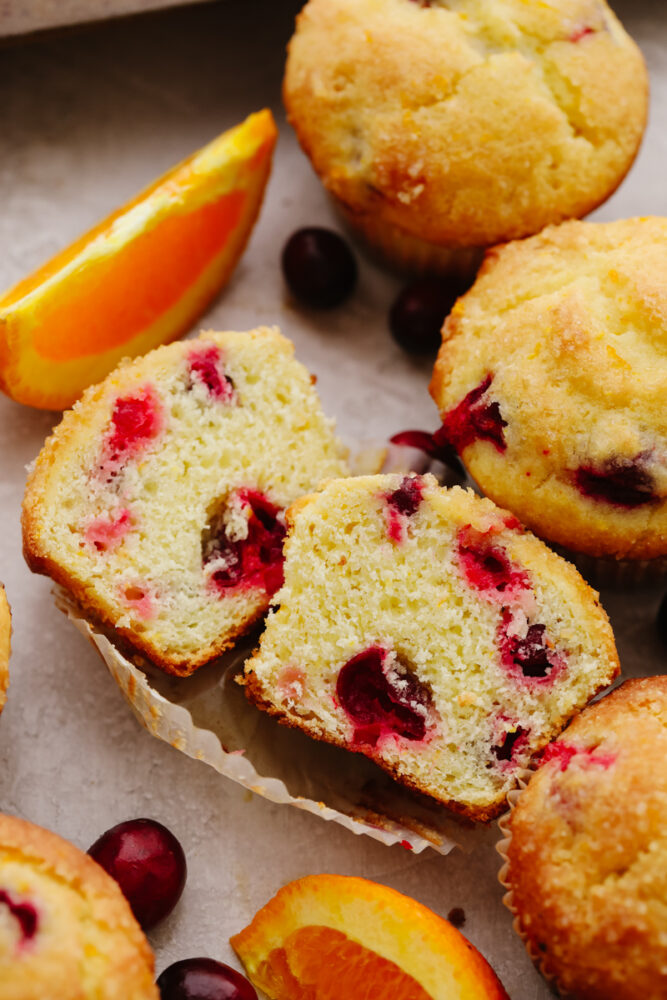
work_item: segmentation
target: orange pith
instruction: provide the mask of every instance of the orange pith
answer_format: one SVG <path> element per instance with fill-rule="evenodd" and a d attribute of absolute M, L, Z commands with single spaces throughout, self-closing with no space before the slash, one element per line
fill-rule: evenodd
<path fill-rule="evenodd" d="M 272 950 L 260 974 L 278 997 L 288 997 L 292 1000 L 338 1000 L 342 997 L 354 997 L 359 1000 L 432 1000 L 431 996 L 413 978 L 402 971 L 395 963 L 352 941 L 339 931 L 319 926 L 306 926 L 291 934 L 285 941 L 283 947 Z"/>
<path fill-rule="evenodd" d="M 142 354 L 185 333 L 227 281 L 244 248 L 258 213 L 269 174 L 277 133 L 269 110 L 255 114 L 182 162 L 0 298 L 0 387 L 15 400 L 43 408 L 63 408 L 72 404 L 87 386 L 102 379 L 124 358 Z"/>

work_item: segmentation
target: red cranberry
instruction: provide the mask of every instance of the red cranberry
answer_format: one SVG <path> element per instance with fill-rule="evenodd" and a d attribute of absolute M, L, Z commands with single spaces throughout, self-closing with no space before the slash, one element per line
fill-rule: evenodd
<path fill-rule="evenodd" d="M 444 416 L 442 428 L 433 436 L 437 443 L 441 439 L 440 443 L 450 443 L 459 454 L 477 439 L 490 441 L 502 453 L 506 448 L 504 429 L 507 425 L 501 414 L 499 402 L 495 401 L 489 402 L 484 398 L 493 381 L 493 375 L 489 373 L 481 383 L 468 393 L 456 407 Z"/>
<path fill-rule="evenodd" d="M 441 341 L 441 330 L 445 319 L 451 310 L 456 300 L 466 289 L 461 282 L 445 281 L 433 278 L 422 278 L 411 283 L 402 290 L 392 305 L 389 315 L 389 326 L 392 336 L 401 348 L 410 353 L 417 354 L 433 354 L 438 351 Z"/>
<path fill-rule="evenodd" d="M 0 906 L 5 906 L 18 925 L 21 933 L 22 942 L 28 941 L 34 937 L 37 931 L 39 922 L 37 912 L 32 904 L 25 902 L 18 902 L 12 898 L 7 891 L 0 889 Z"/>
<path fill-rule="evenodd" d="M 643 466 L 641 455 L 632 460 L 611 459 L 598 469 L 591 466 L 580 466 L 575 473 L 575 482 L 580 491 L 591 498 L 617 506 L 630 509 L 655 501 L 654 482 L 652 477 Z"/>
<path fill-rule="evenodd" d="M 209 958 L 191 958 L 174 963 L 162 972 L 157 981 L 161 1000 L 257 1000 L 257 993 L 248 980 L 233 968 Z"/>
<path fill-rule="evenodd" d="M 165 826 L 151 819 L 136 819 L 119 824 L 106 831 L 91 847 L 87 853 L 116 880 L 128 901 L 137 920 L 146 931 L 170 913 L 180 898 L 185 884 L 187 870 L 185 856 L 180 843 Z"/>
<path fill-rule="evenodd" d="M 436 442 L 436 434 L 417 430 L 406 430 L 393 435 L 390 439 L 390 443 L 414 448 L 423 452 L 433 459 L 439 461 L 461 477 L 465 477 L 465 471 L 453 447 L 447 442 Z"/>
<path fill-rule="evenodd" d="M 224 566 L 213 573 L 212 580 L 221 592 L 240 586 L 247 588 L 263 588 L 269 595 L 274 593 L 283 585 L 283 543 L 286 532 L 285 524 L 277 518 L 281 509 L 257 491 L 245 489 L 239 491 L 238 495 L 250 508 L 247 538 L 238 540 L 230 540 L 227 536 L 223 525 L 206 544 L 203 556 L 205 564 L 217 559 L 223 558 Z"/>
<path fill-rule="evenodd" d="M 375 745 L 379 737 L 387 733 L 393 733 L 409 740 L 422 740 L 426 732 L 426 710 L 430 700 L 428 689 L 411 673 L 397 665 L 392 677 L 385 673 L 383 666 L 388 654 L 382 647 L 374 646 L 358 654 L 347 662 L 339 673 L 336 690 L 338 701 L 355 726 L 354 741 Z"/>
<path fill-rule="evenodd" d="M 357 267 L 355 259 L 346 242 L 336 232 L 320 227 L 309 227 L 295 231 L 286 243 L 282 253 L 282 269 L 288 287 L 298 300 L 310 307 L 326 309 L 338 306 L 350 295 L 357 281 Z"/>
<path fill-rule="evenodd" d="M 225 403 L 231 403 L 234 399 L 234 384 L 232 379 L 225 373 L 220 350 L 216 344 L 210 344 L 193 350 L 189 358 L 190 376 L 191 382 L 198 381 L 205 386 L 210 396 L 215 399 Z"/>
<path fill-rule="evenodd" d="M 420 477 L 414 476 L 405 476 L 396 490 L 387 495 L 386 502 L 399 513 L 408 517 L 413 516 L 419 508 L 422 498 L 424 484 Z"/>
<path fill-rule="evenodd" d="M 657 618 L 657 625 L 658 633 L 667 646 L 667 593 L 666 593 L 659 607 Z"/>

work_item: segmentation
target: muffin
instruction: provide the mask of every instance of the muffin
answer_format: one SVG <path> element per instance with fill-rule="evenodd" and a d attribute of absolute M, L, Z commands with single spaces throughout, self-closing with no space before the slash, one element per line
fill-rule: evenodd
<path fill-rule="evenodd" d="M 221 653 L 266 612 L 271 594 L 282 584 L 283 508 L 328 476 L 346 474 L 346 465 L 329 421 L 324 417 L 309 373 L 293 357 L 293 345 L 275 330 L 262 328 L 249 332 L 205 333 L 196 339 L 163 347 L 117 369 L 100 384 L 88 390 L 48 439 L 29 477 L 23 507 L 24 553 L 31 570 L 47 574 L 70 591 L 90 618 L 114 630 L 114 636 L 170 673 L 186 675 Z"/>
<path fill-rule="evenodd" d="M 667 369 L 664 352 L 667 335 L 667 218 L 645 218 L 598 224 L 573 221 L 549 229 L 535 237 L 491 250 L 472 289 L 458 301 L 443 328 L 443 340 L 430 389 L 444 421 L 437 437 L 453 446 L 484 493 L 513 512 L 538 535 L 578 553 L 624 560 L 662 560 L 667 553 Z"/>
<path fill-rule="evenodd" d="M 5 706 L 9 681 L 9 665 L 11 630 L 11 611 L 6 596 L 4 586 L 0 585 L 0 714 Z"/>
<path fill-rule="evenodd" d="M 256 652 L 246 663 L 244 681 L 248 698 L 283 722 L 316 738 L 365 754 L 405 785 L 417 789 L 471 819 L 488 820 L 500 811 L 522 768 L 598 690 L 608 685 L 618 672 L 618 660 L 608 618 L 576 570 L 522 528 L 513 516 L 467 490 L 440 488 L 433 476 L 384 475 L 329 481 L 320 492 L 297 501 L 288 512 L 289 532 L 285 547 L 285 580 Z"/>
<path fill-rule="evenodd" d="M 437 271 L 468 270 L 480 259 L 474 249 L 536 233 L 547 225 L 589 213 L 614 191 L 634 161 L 646 124 L 648 85 L 643 58 L 604 0 L 504 0 L 503 4 L 468 0 L 309 0 L 299 17 L 289 48 L 284 83 L 284 99 L 290 121 L 314 168 L 350 223 L 389 258 L 404 267 Z"/>
<path fill-rule="evenodd" d="M 667 676 L 630 680 L 575 719 L 562 737 L 548 748 L 542 765 L 522 793 L 506 827 L 509 840 L 499 847 L 508 860 L 500 878 L 511 891 L 505 901 L 516 916 L 515 926 L 545 974 L 568 995 L 583 1000 L 662 1000 L 667 994 L 667 922 L 664 909 L 667 889 Z"/>
<path fill-rule="evenodd" d="M 117 884 L 90 858 L 72 845 L 49 831 L 17 818 L 0 814 L 0 1000 L 158 1000 L 158 992 L 153 981 L 153 956 L 146 940 Z"/>

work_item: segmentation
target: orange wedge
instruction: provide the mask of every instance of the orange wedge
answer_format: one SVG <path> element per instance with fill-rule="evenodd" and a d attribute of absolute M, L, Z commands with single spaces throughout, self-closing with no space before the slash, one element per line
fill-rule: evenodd
<path fill-rule="evenodd" d="M 252 982 L 273 1000 L 339 1000 L 343 997 L 358 1000 L 510 1000 L 488 963 L 451 924 L 417 902 L 389 888 L 360 878 L 331 875 L 314 875 L 289 883 L 257 913 L 250 925 L 230 940 Z"/>
<path fill-rule="evenodd" d="M 140 355 L 185 333 L 227 281 L 244 248 L 258 214 L 270 170 L 277 133 L 271 112 L 263 109 L 188 158 L 0 298 L 0 388 L 17 401 L 48 410 L 69 407 L 87 386 L 103 379 L 123 357 Z"/>

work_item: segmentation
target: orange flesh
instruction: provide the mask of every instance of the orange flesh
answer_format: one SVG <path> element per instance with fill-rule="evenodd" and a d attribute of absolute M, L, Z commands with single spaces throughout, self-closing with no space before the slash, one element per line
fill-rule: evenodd
<path fill-rule="evenodd" d="M 272 950 L 260 970 L 261 979 L 272 996 L 285 1000 L 339 1000 L 353 997 L 357 1000 L 434 1000 L 414 978 L 403 971 L 398 965 L 353 941 L 341 932 L 327 927 L 311 925 L 300 928 L 287 937 L 283 947 Z"/>
<path fill-rule="evenodd" d="M 244 190 L 235 190 L 190 212 L 166 217 L 123 248 L 122 253 L 110 255 L 88 265 L 50 295 L 40 311 L 39 324 L 34 332 L 34 347 L 41 356 L 50 361 L 62 362 L 103 352 L 124 343 L 154 322 L 180 299 L 183 288 L 191 285 L 219 251 L 240 220 L 246 196 Z"/>

